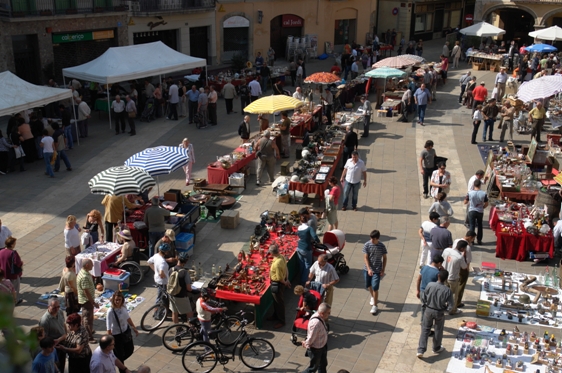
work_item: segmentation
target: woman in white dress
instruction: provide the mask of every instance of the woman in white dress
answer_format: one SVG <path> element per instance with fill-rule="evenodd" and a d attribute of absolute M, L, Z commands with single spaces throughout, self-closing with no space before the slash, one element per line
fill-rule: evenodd
<path fill-rule="evenodd" d="M 184 138 L 181 144 L 180 143 L 178 147 L 187 149 L 189 159 L 188 162 L 183 168 L 185 172 L 186 176 L 186 185 L 187 187 L 190 183 L 191 176 L 192 166 L 195 162 L 194 149 L 192 144 L 190 143 L 188 138 Z"/>

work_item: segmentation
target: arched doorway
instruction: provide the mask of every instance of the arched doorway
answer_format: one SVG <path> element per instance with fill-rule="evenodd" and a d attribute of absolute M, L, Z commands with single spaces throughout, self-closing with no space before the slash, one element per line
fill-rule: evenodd
<path fill-rule="evenodd" d="M 249 37 L 250 23 L 248 19 L 239 15 L 235 15 L 228 18 L 223 21 L 223 51 L 221 55 L 221 60 L 226 61 L 231 60 L 236 55 L 240 55 L 246 61 L 249 57 Z"/>
<path fill-rule="evenodd" d="M 507 41 L 512 40 L 516 40 L 519 45 L 532 43 L 532 38 L 528 36 L 529 32 L 534 31 L 535 16 L 528 12 L 522 9 L 512 8 L 501 8 L 495 10 L 489 14 L 486 20 L 491 23 L 505 30 L 506 32 L 502 37 L 502 39 Z"/>
<path fill-rule="evenodd" d="M 287 48 L 287 40 L 288 36 L 299 37 L 303 36 L 304 19 L 296 15 L 290 14 L 284 14 L 286 15 L 281 15 L 274 18 L 270 21 L 270 46 L 274 49 L 276 58 L 286 58 Z"/>

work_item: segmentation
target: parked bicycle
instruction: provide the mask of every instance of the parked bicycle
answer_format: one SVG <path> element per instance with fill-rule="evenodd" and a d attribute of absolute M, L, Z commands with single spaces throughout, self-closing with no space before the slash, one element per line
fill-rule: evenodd
<path fill-rule="evenodd" d="M 188 345 L 195 341 L 203 340 L 201 329 L 201 325 L 197 316 L 189 319 L 187 323 L 183 324 L 175 324 L 168 327 L 164 332 L 162 336 L 162 344 L 169 350 L 175 352 L 180 352 Z M 217 337 L 220 344 L 230 346 L 236 343 L 242 336 L 242 318 L 243 312 L 241 311 L 234 315 L 227 315 L 223 312 L 212 315 L 212 321 L 213 329 L 218 329 L 220 332 Z M 225 305 L 219 302 L 212 306 L 221 308 Z"/>
<path fill-rule="evenodd" d="M 210 372 L 216 367 L 217 363 L 225 365 L 231 360 L 235 360 L 235 355 L 238 351 L 238 356 L 244 365 L 252 369 L 263 369 L 269 366 L 273 361 L 275 357 L 275 350 L 272 344 L 268 341 L 262 338 L 258 338 L 250 337 L 245 328 L 249 323 L 247 319 L 243 318 L 241 322 L 240 333 L 241 334 L 233 346 L 224 346 L 220 343 L 219 338 L 221 330 L 212 330 L 209 334 L 209 338 L 214 341 L 214 345 L 209 342 L 199 341 L 190 344 L 184 349 L 182 357 L 182 364 L 185 370 L 190 373 L 203 373 Z M 239 313 L 243 316 L 243 312 Z"/>
<path fill-rule="evenodd" d="M 169 294 L 164 290 L 162 298 L 160 302 L 155 304 L 144 313 L 141 319 L 141 328 L 146 331 L 152 331 L 156 329 L 162 325 L 166 319 L 171 313 L 169 306 Z M 199 296 L 199 292 L 193 291 L 188 297 L 193 311 L 195 308 L 195 299 Z M 184 321 L 186 320 L 185 315 L 180 315 Z"/>

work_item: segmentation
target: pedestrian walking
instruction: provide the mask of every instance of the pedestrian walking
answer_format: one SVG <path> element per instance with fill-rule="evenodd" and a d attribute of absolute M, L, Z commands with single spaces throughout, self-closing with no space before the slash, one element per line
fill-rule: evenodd
<path fill-rule="evenodd" d="M 439 225 L 430 230 L 430 239 L 431 243 L 430 250 L 430 258 L 438 254 L 442 256 L 444 249 L 452 247 L 453 242 L 452 235 L 448 228 L 450 225 L 450 217 L 444 217 L 439 219 Z"/>
<path fill-rule="evenodd" d="M 358 149 L 358 137 L 357 133 L 353 130 L 353 126 L 349 125 L 351 126 L 346 126 L 346 134 L 344 139 L 343 162 L 342 169 L 343 169 L 348 159 L 351 158 L 351 154 Z"/>
<path fill-rule="evenodd" d="M 482 109 L 482 105 L 478 104 L 480 105 L 477 105 L 473 114 L 473 129 L 471 139 L 471 144 L 477 144 L 476 139 L 479 127 L 480 126 L 483 119 Z"/>
<path fill-rule="evenodd" d="M 456 40 L 455 45 L 451 53 L 451 56 L 453 60 L 453 68 L 458 68 L 459 66 L 459 61 L 461 57 L 462 53 L 462 50 L 460 46 L 460 41 Z"/>
<path fill-rule="evenodd" d="M 302 346 L 307 349 L 306 357 L 307 355 L 310 360 L 309 366 L 303 373 L 326 373 L 328 364 L 327 357 L 328 348 L 327 344 L 328 336 L 328 328 L 325 323 L 328 319 L 331 312 L 331 306 L 325 303 L 321 303 L 317 311 L 309 320 L 307 330 L 307 338 L 302 342 Z"/>
<path fill-rule="evenodd" d="M 166 119 L 177 120 L 178 120 L 178 103 L 180 102 L 179 93 L 179 89 L 178 85 L 174 82 L 169 86 L 168 95 L 168 100 L 170 107 L 169 113 Z"/>
<path fill-rule="evenodd" d="M 128 94 L 126 97 L 126 110 L 128 117 L 128 121 L 130 130 L 129 132 L 130 136 L 135 136 L 136 134 L 136 130 L 135 119 L 137 115 L 137 108 L 135 103 Z M 176 118 L 177 116 L 177 111 L 176 113 Z"/>
<path fill-rule="evenodd" d="M 238 129 L 238 133 L 241 138 L 241 143 L 243 144 L 247 142 L 248 139 L 249 141 L 250 135 L 250 116 L 246 115 L 243 120 Z"/>
<path fill-rule="evenodd" d="M 250 95 L 251 102 L 253 102 L 257 100 L 262 93 L 262 90 L 259 82 L 258 81 L 258 77 L 256 76 L 249 84 L 248 82 L 248 87 Z"/>
<path fill-rule="evenodd" d="M 93 269 L 93 263 L 91 259 L 84 259 L 82 262 L 82 267 L 77 276 L 78 301 L 82 312 L 82 323 L 88 332 L 90 343 L 95 342 L 94 335 L 94 307 L 99 307 L 99 304 L 95 302 L 95 288 L 92 276 L 89 272 Z"/>
<path fill-rule="evenodd" d="M 496 99 L 503 100 L 503 98 L 505 94 L 506 89 L 506 85 L 508 78 L 505 67 L 501 67 L 500 72 L 496 75 L 495 82 L 495 87 L 497 91 Z"/>
<path fill-rule="evenodd" d="M 60 167 L 61 158 L 65 164 L 67 171 L 72 171 L 72 167 L 70 162 L 66 153 L 67 144 L 66 139 L 64 134 L 64 130 L 60 129 L 58 123 L 55 122 L 50 125 L 54 131 L 52 137 L 54 141 L 53 146 L 57 151 L 57 155 L 55 160 L 54 171 L 58 173 Z"/>
<path fill-rule="evenodd" d="M 512 106 L 510 100 L 506 99 L 501 109 L 500 113 L 502 120 L 499 127 L 502 130 L 500 136 L 500 142 L 504 142 L 506 132 L 509 128 L 509 139 L 513 142 L 513 123 L 515 112 L 515 107 Z"/>
<path fill-rule="evenodd" d="M 187 149 L 188 156 L 188 160 L 187 164 L 183 167 L 186 177 L 186 186 L 190 185 L 191 174 L 193 167 L 194 162 L 195 164 L 195 158 L 193 144 L 190 143 L 188 138 L 184 138 L 179 146 L 181 148 Z"/>
<path fill-rule="evenodd" d="M 351 154 L 351 159 L 348 159 L 344 166 L 344 169 L 340 181 L 344 185 L 344 198 L 342 211 L 346 211 L 348 204 L 350 193 L 351 195 L 351 206 L 354 211 L 357 211 L 357 203 L 359 190 L 361 186 L 361 180 L 363 177 L 363 187 L 366 187 L 367 183 L 367 170 L 364 161 L 360 159 L 357 151 L 353 151 Z"/>
<path fill-rule="evenodd" d="M 438 274 L 438 281 L 429 283 L 421 296 L 421 300 L 427 310 L 424 313 L 417 353 L 416 356 L 421 359 L 424 355 L 427 349 L 427 342 L 432 326 L 436 329 L 433 336 L 433 352 L 437 354 L 443 351 L 442 341 L 445 318 L 445 312 L 450 310 L 453 306 L 453 296 L 451 290 L 445 286 L 445 282 L 449 276 L 447 270 L 441 269 Z"/>
<path fill-rule="evenodd" d="M 477 105 L 483 105 L 486 101 L 488 94 L 487 90 L 485 86 L 485 82 L 481 81 L 479 86 L 475 87 L 472 91 L 472 109 L 474 113 L 474 111 Z"/>
<path fill-rule="evenodd" d="M 261 177 L 264 169 L 267 168 L 267 171 L 269 178 L 270 183 L 273 183 L 274 179 L 274 175 L 276 160 L 280 158 L 280 151 L 276 145 L 275 141 L 271 140 L 270 135 L 270 130 L 265 130 L 263 136 L 258 142 L 256 146 L 256 151 L 258 159 L 258 166 L 256 178 L 256 185 L 259 186 Z"/>
<path fill-rule="evenodd" d="M 217 125 L 217 105 L 218 95 L 216 91 L 215 92 L 215 87 L 211 85 L 209 88 L 208 99 L 208 104 L 209 122 L 213 125 Z"/>
<path fill-rule="evenodd" d="M 308 281 L 306 283 L 306 287 L 310 286 L 313 290 L 317 290 L 322 296 L 323 294 L 325 303 L 332 305 L 334 289 L 334 285 L 338 283 L 340 279 L 334 267 L 329 263 L 328 263 L 326 254 L 322 254 L 318 256 L 318 260 L 312 265 L 309 271 Z"/>
<path fill-rule="evenodd" d="M 435 168 L 435 161 L 436 153 L 434 148 L 434 144 L 432 140 L 427 140 L 424 146 L 424 150 L 421 151 L 419 160 L 420 172 L 423 176 L 423 196 L 426 200 L 429 196 L 429 181 L 432 175 Z"/>
<path fill-rule="evenodd" d="M 117 367 L 121 373 L 131 373 L 129 369 L 117 358 L 113 352 L 116 346 L 116 339 L 111 335 L 104 335 L 100 340 L 99 345 L 92 354 L 90 365 L 90 371 L 93 373 L 115 373 L 115 367 Z"/>
<path fill-rule="evenodd" d="M 370 313 L 374 315 L 378 312 L 378 296 L 380 283 L 384 276 L 387 262 L 387 250 L 384 244 L 380 240 L 380 232 L 377 230 L 373 230 L 370 234 L 370 239 L 364 246 L 362 252 L 364 255 L 364 268 L 365 286 L 370 294 L 370 305 L 372 306 Z"/>
<path fill-rule="evenodd" d="M 45 165 L 46 169 L 45 174 L 51 178 L 55 178 L 52 167 L 51 162 L 54 152 L 54 140 L 49 134 L 48 130 L 44 128 L 43 132 L 43 136 L 41 142 L 41 147 L 43 150 Z"/>
<path fill-rule="evenodd" d="M 449 273 L 447 280 L 447 284 L 453 294 L 454 300 L 451 310 L 449 312 L 450 316 L 462 312 L 456 308 L 458 303 L 457 301 L 460 287 L 460 270 L 467 268 L 465 253 L 467 245 L 467 241 L 460 240 L 454 248 L 450 247 L 444 250 L 443 253 L 444 262 L 443 266 Z"/>
<path fill-rule="evenodd" d="M 449 193 L 451 182 L 452 184 L 451 174 L 446 170 L 446 166 L 444 162 L 439 162 L 437 165 L 437 170 L 433 171 L 430 181 L 431 188 L 430 193 L 436 202 L 438 198 L 438 194 L 442 192 Z"/>
<path fill-rule="evenodd" d="M 233 101 L 237 96 L 236 89 L 234 85 L 232 84 L 230 79 L 228 79 L 221 92 L 225 100 L 226 110 L 227 114 L 229 114 L 233 112 L 236 113 L 233 109 Z"/>
<path fill-rule="evenodd" d="M 372 105 L 370 101 L 368 100 L 366 95 L 365 95 L 361 97 L 362 108 L 363 110 L 364 122 L 363 129 L 363 133 L 360 137 L 368 137 L 369 135 L 369 128 L 371 120 L 372 109 Z"/>
<path fill-rule="evenodd" d="M 134 350 L 133 333 L 137 338 L 139 333 L 129 315 L 125 302 L 125 298 L 121 291 L 115 291 L 110 300 L 111 306 L 106 315 L 106 326 L 107 334 L 112 335 L 115 340 L 115 346 L 113 351 L 117 359 L 118 359 L 124 364 L 126 359 L 127 359 L 133 354 Z M 125 369 L 119 368 L 120 373 L 125 373 Z"/>
<path fill-rule="evenodd" d="M 280 254 L 278 246 L 274 244 L 270 244 L 268 252 L 273 258 L 270 269 L 271 290 L 274 302 L 273 304 L 274 312 L 272 316 L 267 319 L 269 321 L 276 321 L 274 328 L 279 329 L 285 325 L 285 306 L 284 293 L 286 288 L 291 288 L 291 284 L 288 278 L 288 270 L 285 258 Z"/>
<path fill-rule="evenodd" d="M 435 212 L 429 212 L 429 220 L 424 221 L 421 225 L 418 232 L 419 236 L 421 240 L 421 248 L 422 252 L 420 258 L 420 270 L 424 265 L 428 264 L 428 259 L 431 260 L 430 249 L 432 245 L 431 238 L 430 234 L 433 228 L 437 227 L 439 223 L 439 215 Z"/>
<path fill-rule="evenodd" d="M 459 80 L 459 84 L 461 89 L 461 92 L 458 100 L 459 104 L 462 104 L 462 100 L 467 86 L 470 82 L 472 80 L 471 71 L 467 71 L 466 73 L 461 76 Z"/>
<path fill-rule="evenodd" d="M 60 301 L 56 298 L 50 298 L 48 302 L 48 308 L 39 321 L 39 326 L 43 328 L 45 336 L 54 340 L 56 344 L 58 344 L 64 341 L 67 333 L 67 330 L 65 322 L 65 318 L 61 310 Z M 58 365 L 61 372 L 64 372 L 66 360 L 66 351 L 57 348 L 56 353 L 58 357 Z"/>
<path fill-rule="evenodd" d="M 431 92 L 427 89 L 425 84 L 422 84 L 416 91 L 414 94 L 414 100 L 418 110 L 418 117 L 419 119 L 417 123 L 424 126 L 425 114 L 426 109 L 428 104 L 431 104 L 432 98 Z"/>
<path fill-rule="evenodd" d="M 431 264 L 422 266 L 416 283 L 417 289 L 416 297 L 421 300 L 421 296 L 424 292 L 426 288 L 429 283 L 438 281 L 438 274 L 442 267 L 444 260 L 442 256 L 438 254 L 431 258 Z M 425 307 L 422 301 L 421 316 L 421 320 L 422 326 L 425 311 Z"/>
<path fill-rule="evenodd" d="M 464 204 L 469 206 L 468 208 L 469 226 L 471 231 L 476 231 L 476 228 L 478 228 L 477 233 L 478 244 L 481 245 L 483 236 L 483 220 L 484 210 L 488 205 L 488 197 L 485 191 L 480 190 L 482 184 L 481 180 L 477 179 L 474 182 L 474 190 L 468 192 L 464 200 Z"/>
<path fill-rule="evenodd" d="M 482 137 L 482 141 L 486 143 L 486 136 L 489 129 L 488 141 L 494 141 L 493 136 L 493 127 L 499 112 L 499 110 L 496 104 L 496 99 L 491 97 L 486 106 L 482 110 L 484 121 L 484 125 Z"/>
<path fill-rule="evenodd" d="M 88 120 L 91 116 L 91 110 L 87 103 L 79 98 L 75 100 L 78 106 L 77 110 L 78 114 L 78 120 L 79 136 L 82 138 L 88 138 Z"/>
<path fill-rule="evenodd" d="M 463 240 L 467 242 L 467 246 L 465 250 L 465 259 L 467 267 L 459 271 L 459 287 L 458 296 L 456 300 L 456 308 L 462 308 L 465 306 L 462 302 L 463 297 L 465 288 L 469 277 L 470 265 L 472 261 L 472 247 L 476 239 L 477 234 L 473 230 L 468 230 L 463 239 L 456 239 L 453 244 L 453 247 L 456 247 L 459 241 Z"/>

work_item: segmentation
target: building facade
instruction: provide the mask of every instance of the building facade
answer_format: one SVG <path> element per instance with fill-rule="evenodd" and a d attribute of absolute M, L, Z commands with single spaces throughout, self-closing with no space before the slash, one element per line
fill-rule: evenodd
<path fill-rule="evenodd" d="M 344 1 L 324 0 L 281 0 L 267 1 L 249 0 L 244 2 L 237 0 L 223 0 L 216 6 L 216 21 L 217 53 L 220 62 L 227 62 L 237 53 L 252 62 L 259 51 L 265 56 L 270 46 L 275 50 L 276 58 L 288 58 L 288 41 L 306 37 L 311 48 L 315 47 L 318 55 L 327 51 L 326 47 L 341 52 L 345 44 L 355 42 L 363 44 L 370 40 L 375 23 L 376 0 L 348 0 Z"/>

